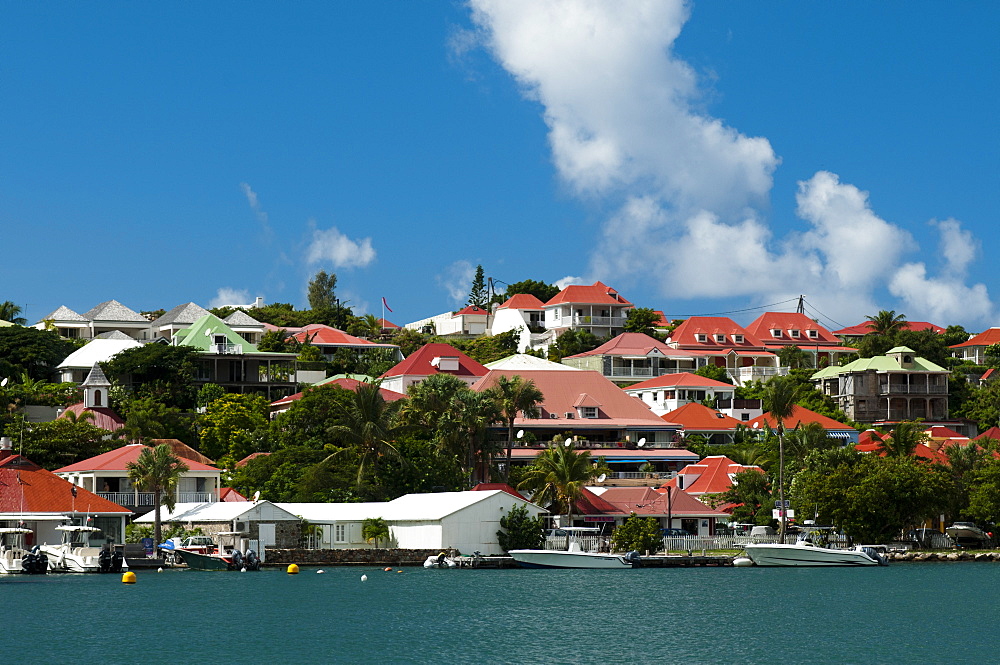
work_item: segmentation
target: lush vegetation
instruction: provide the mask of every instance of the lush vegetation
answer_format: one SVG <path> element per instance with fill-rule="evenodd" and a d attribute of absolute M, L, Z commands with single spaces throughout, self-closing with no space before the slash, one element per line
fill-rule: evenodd
<path fill-rule="evenodd" d="M 496 532 L 499 544 L 502 550 L 506 552 L 515 549 L 537 549 L 541 547 L 544 541 L 543 519 L 539 517 L 531 517 L 526 507 L 520 505 L 514 507 L 500 518 L 500 530 Z"/>
<path fill-rule="evenodd" d="M 639 518 L 633 511 L 623 524 L 614 529 L 611 541 L 611 550 L 617 552 L 636 551 L 642 553 L 655 553 L 663 547 L 663 539 L 660 528 L 659 520 L 653 517 Z"/>

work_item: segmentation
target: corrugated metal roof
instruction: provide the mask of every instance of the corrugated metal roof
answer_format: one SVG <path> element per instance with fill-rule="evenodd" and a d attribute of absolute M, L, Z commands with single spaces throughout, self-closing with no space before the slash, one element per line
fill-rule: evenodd
<path fill-rule="evenodd" d="M 91 368 L 97 363 L 108 361 L 116 354 L 127 349 L 141 347 L 141 343 L 126 336 L 127 340 L 117 339 L 94 339 L 70 354 L 58 365 L 57 369 L 68 368 Z"/>

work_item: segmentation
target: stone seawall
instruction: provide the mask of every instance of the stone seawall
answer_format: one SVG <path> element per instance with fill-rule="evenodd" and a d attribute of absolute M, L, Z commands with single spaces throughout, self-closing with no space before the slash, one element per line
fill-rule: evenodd
<path fill-rule="evenodd" d="M 267 548 L 265 565 L 282 566 L 293 563 L 301 565 L 346 566 L 409 566 L 422 565 L 428 556 L 437 556 L 442 550 L 410 549 L 376 549 L 372 548 L 358 549 L 277 549 Z M 454 550 L 444 550 L 449 557 L 457 554 Z"/>
<path fill-rule="evenodd" d="M 994 551 L 978 551 L 974 552 L 964 551 L 940 551 L 936 552 L 926 551 L 915 551 L 911 552 L 897 552 L 889 554 L 889 561 L 939 562 L 973 561 L 982 562 L 991 561 L 995 562 L 1000 561 L 1000 552 Z"/>

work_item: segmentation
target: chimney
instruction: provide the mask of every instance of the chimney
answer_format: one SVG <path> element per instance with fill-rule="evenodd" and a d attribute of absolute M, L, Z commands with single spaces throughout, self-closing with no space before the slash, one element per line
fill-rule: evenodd
<path fill-rule="evenodd" d="M 264 307 L 264 298 L 259 296 L 258 295 L 255 299 L 253 307 L 259 309 Z"/>
<path fill-rule="evenodd" d="M 13 456 L 12 449 L 12 442 L 10 437 L 5 436 L 0 438 L 0 460 L 2 460 Z"/>

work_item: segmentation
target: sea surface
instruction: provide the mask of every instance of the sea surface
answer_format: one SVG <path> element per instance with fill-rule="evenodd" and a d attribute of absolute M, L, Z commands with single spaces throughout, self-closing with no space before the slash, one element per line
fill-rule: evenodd
<path fill-rule="evenodd" d="M 218 663 L 229 665 L 264 663 L 713 663 L 1000 663 L 1000 563 L 902 563 L 876 568 L 709 568 L 613 570 L 436 570 L 404 567 L 400 573 L 370 568 L 305 568 L 296 576 L 275 569 L 258 572 L 138 571 L 136 585 L 122 585 L 120 575 L 0 576 L 0 604 L 5 620 L 4 663 Z"/>

